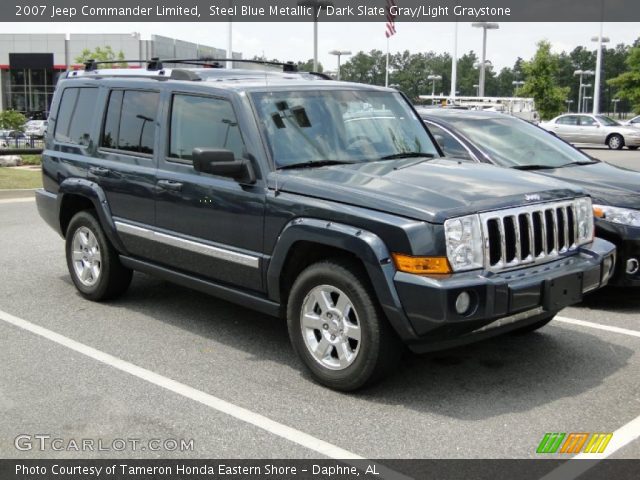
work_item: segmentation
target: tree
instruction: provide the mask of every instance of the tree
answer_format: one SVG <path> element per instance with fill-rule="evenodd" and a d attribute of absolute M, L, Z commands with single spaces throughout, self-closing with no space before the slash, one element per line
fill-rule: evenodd
<path fill-rule="evenodd" d="M 23 131 L 24 129 L 24 124 L 26 123 L 27 119 L 23 114 L 14 110 L 7 110 L 0 112 L 0 129 L 16 130 Z"/>
<path fill-rule="evenodd" d="M 626 60 L 627 71 L 614 78 L 610 79 L 607 83 L 617 90 L 616 92 L 619 97 L 630 101 L 635 112 L 640 112 L 640 46 L 636 46 L 630 50 Z"/>
<path fill-rule="evenodd" d="M 384 85 L 385 81 L 385 74 L 386 56 L 381 50 L 371 50 L 368 54 L 361 51 L 353 56 L 342 66 L 341 73 L 341 80 L 350 81 L 374 85 Z"/>
<path fill-rule="evenodd" d="M 93 52 L 89 49 L 84 49 L 79 56 L 75 58 L 75 62 L 79 64 L 83 64 L 89 60 L 93 59 L 99 62 L 102 61 L 113 61 L 117 60 L 120 62 L 113 65 L 114 68 L 127 68 L 128 64 L 124 60 L 124 53 L 120 50 L 116 55 L 111 46 L 99 47 L 98 45 Z"/>
<path fill-rule="evenodd" d="M 551 44 L 547 41 L 542 41 L 537 44 L 538 48 L 532 60 L 524 63 L 523 68 L 525 76 L 525 84 L 520 92 L 524 96 L 532 96 L 535 101 L 537 109 L 543 119 L 548 119 L 553 117 L 563 111 L 566 98 L 569 92 L 569 87 L 559 87 L 556 79 L 559 61 L 559 56 L 551 53 Z"/>

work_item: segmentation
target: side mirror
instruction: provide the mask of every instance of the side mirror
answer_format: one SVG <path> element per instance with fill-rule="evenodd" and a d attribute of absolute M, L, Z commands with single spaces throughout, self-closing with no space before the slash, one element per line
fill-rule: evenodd
<path fill-rule="evenodd" d="M 245 183 L 252 184 L 257 180 L 252 166 L 248 160 L 244 159 L 236 159 L 234 153 L 228 150 L 223 149 L 203 148 L 196 148 L 192 150 L 193 167 L 196 171 L 213 175 L 232 178 L 240 183 Z"/>

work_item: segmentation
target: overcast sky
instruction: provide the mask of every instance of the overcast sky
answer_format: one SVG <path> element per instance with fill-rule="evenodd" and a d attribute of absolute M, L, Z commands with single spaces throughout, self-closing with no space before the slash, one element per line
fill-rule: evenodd
<path fill-rule="evenodd" d="M 599 23 L 524 23 L 502 22 L 499 30 L 488 31 L 487 57 L 498 69 L 504 66 L 512 66 L 518 56 L 528 59 L 534 54 L 536 41 L 546 39 L 551 42 L 555 51 L 570 50 L 579 45 L 595 47 L 590 38 L 599 34 Z M 0 31 L 7 33 L 119 33 L 141 32 L 143 38 L 149 38 L 153 33 L 227 49 L 227 23 L 197 23 L 0 23 Z M 270 58 L 285 60 L 306 60 L 313 57 L 313 23 L 233 23 L 233 50 L 242 52 L 245 58 L 263 54 Z M 386 51 L 385 23 L 319 23 L 319 59 L 328 71 L 336 69 L 336 58 L 326 53 L 333 49 L 350 50 L 354 52 L 376 49 Z M 407 50 L 415 53 L 432 50 L 439 53 L 453 50 L 454 23 L 397 23 L 397 34 L 389 40 L 391 52 Z M 632 43 L 640 34 L 640 23 L 604 23 L 604 36 L 610 37 L 611 44 Z M 473 49 L 479 54 L 481 47 L 482 32 L 467 23 L 459 23 L 458 44 L 459 55 Z"/>

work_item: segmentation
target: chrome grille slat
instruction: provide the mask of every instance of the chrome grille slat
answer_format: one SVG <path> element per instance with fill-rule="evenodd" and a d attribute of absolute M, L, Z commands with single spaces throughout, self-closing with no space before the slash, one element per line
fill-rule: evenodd
<path fill-rule="evenodd" d="M 575 213 L 577 209 L 576 200 L 542 203 L 480 214 L 481 223 L 483 232 L 483 244 L 485 255 L 485 268 L 492 271 L 499 271 L 533 263 L 542 263 L 550 261 L 567 252 L 577 248 L 577 219 Z M 494 232 L 490 239 L 489 230 L 490 221 Z M 537 256 L 536 244 L 542 247 Z M 499 239 L 500 245 L 492 244 Z M 569 232 L 573 232 L 572 238 Z"/>

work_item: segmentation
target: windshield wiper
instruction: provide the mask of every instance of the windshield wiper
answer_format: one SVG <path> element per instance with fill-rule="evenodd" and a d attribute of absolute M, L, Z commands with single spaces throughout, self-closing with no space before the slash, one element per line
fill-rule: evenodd
<path fill-rule="evenodd" d="M 595 164 L 601 162 L 598 160 L 585 160 L 583 161 L 579 161 L 571 162 L 564 164 L 557 168 L 576 166 L 585 165 Z"/>
<path fill-rule="evenodd" d="M 295 163 L 278 167 L 277 170 L 295 169 L 302 168 L 313 168 L 318 167 L 336 165 L 351 164 L 358 163 L 353 161 L 339 160 L 319 160 L 315 161 L 310 161 Z"/>
<path fill-rule="evenodd" d="M 434 154 L 422 152 L 401 152 L 399 153 L 393 154 L 381 157 L 380 160 L 389 160 L 407 158 L 434 158 Z"/>
<path fill-rule="evenodd" d="M 537 170 L 550 169 L 561 168 L 557 166 L 542 165 L 540 164 L 530 164 L 528 165 L 518 165 L 510 167 L 510 168 L 520 170 Z"/>

